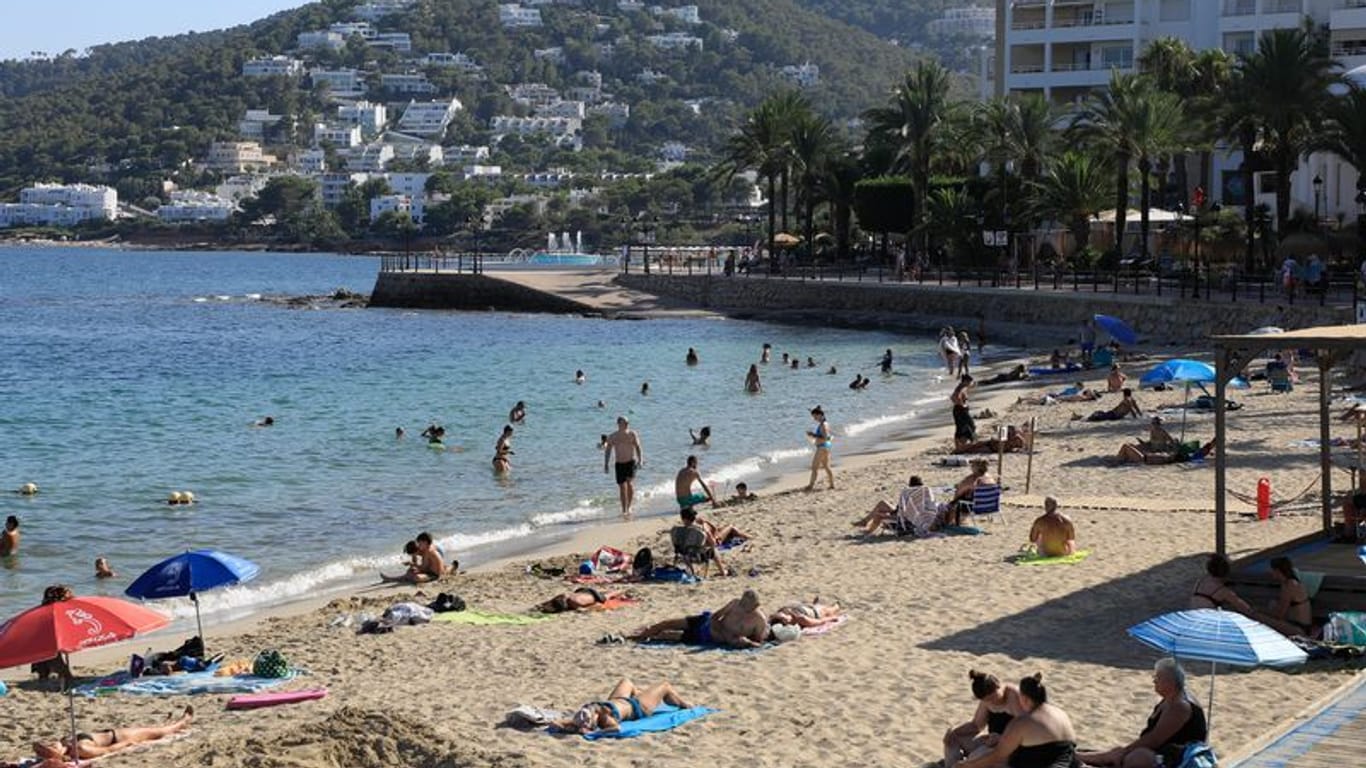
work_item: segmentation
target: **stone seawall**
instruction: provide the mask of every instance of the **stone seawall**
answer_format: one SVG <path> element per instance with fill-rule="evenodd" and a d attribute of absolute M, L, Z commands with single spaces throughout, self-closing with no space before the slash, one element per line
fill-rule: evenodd
<path fill-rule="evenodd" d="M 560 314 L 592 314 L 596 310 L 583 303 L 508 281 L 484 275 L 395 272 L 380 272 L 369 301 L 371 307 L 553 313 Z"/>
<path fill-rule="evenodd" d="M 1200 342 L 1212 334 L 1243 333 L 1267 324 L 1290 328 L 1353 322 L 1351 308 L 1310 304 L 1207 303 L 1164 297 L 1098 293 L 920 285 L 788 280 L 715 276 L 629 275 L 618 276 L 617 282 L 630 288 L 673 298 L 737 316 L 895 329 L 927 329 L 950 323 L 975 331 L 979 312 L 984 315 L 991 338 L 1034 344 L 1057 342 L 1056 328 L 1074 331 L 1086 318 L 1099 313 L 1121 317 L 1134 327 L 1145 342 L 1162 344 Z"/>

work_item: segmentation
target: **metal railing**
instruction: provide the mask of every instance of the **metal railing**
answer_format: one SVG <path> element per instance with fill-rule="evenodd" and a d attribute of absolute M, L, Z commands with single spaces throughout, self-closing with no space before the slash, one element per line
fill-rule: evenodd
<path fill-rule="evenodd" d="M 427 253 L 385 254 L 381 256 L 380 271 L 393 273 L 420 272 L 442 274 L 483 274 L 486 259 L 482 253 Z"/>
<path fill-rule="evenodd" d="M 1247 276 L 1215 273 L 1209 270 L 1159 276 L 1149 272 L 1132 270 L 1084 270 L 1039 268 L 1032 270 L 977 270 L 936 267 L 898 272 L 884 261 L 823 261 L 785 264 L 775 271 L 767 262 L 684 264 L 652 260 L 647 271 L 639 261 L 631 265 L 636 273 L 646 272 L 662 275 L 714 275 L 737 279 L 764 279 L 794 281 L 866 282 L 893 285 L 921 285 L 1161 297 L 1213 303 L 1310 304 L 1341 306 L 1355 305 L 1361 285 L 1354 271 L 1326 272 L 1317 285 L 1295 284 L 1292 289 L 1285 286 L 1278 275 Z"/>

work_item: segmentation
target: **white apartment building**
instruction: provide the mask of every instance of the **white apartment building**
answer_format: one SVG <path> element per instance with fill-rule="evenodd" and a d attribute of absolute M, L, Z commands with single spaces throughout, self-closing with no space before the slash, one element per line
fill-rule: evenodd
<path fill-rule="evenodd" d="M 585 105 L 582 101 L 560 101 L 536 110 L 537 117 L 562 117 L 583 120 L 586 114 Z"/>
<path fill-rule="evenodd" d="M 527 206 L 538 216 L 545 214 L 548 203 L 548 198 L 542 195 L 526 194 L 512 195 L 492 201 L 484 206 L 483 216 L 485 227 L 490 227 L 507 212 L 515 208 Z"/>
<path fill-rule="evenodd" d="M 491 121 L 490 128 L 497 136 L 512 135 L 524 136 L 533 135 L 543 135 L 551 137 L 558 143 L 577 137 L 582 127 L 582 121 L 576 118 L 496 116 Z"/>
<path fill-rule="evenodd" d="M 669 16 L 681 21 L 686 24 L 691 25 L 696 25 L 702 22 L 697 5 L 685 5 L 671 8 L 654 7 L 650 10 L 656 15 Z"/>
<path fill-rule="evenodd" d="M 394 194 L 376 196 L 371 199 L 369 214 L 372 223 L 378 220 L 384 213 L 391 212 L 408 213 L 412 218 L 414 222 L 418 222 L 419 218 L 414 211 L 414 201 L 408 195 Z"/>
<path fill-rule="evenodd" d="M 328 31 L 338 34 L 343 38 L 349 38 L 353 36 L 359 36 L 368 40 L 375 36 L 376 31 L 370 23 L 362 21 L 360 22 L 343 22 L 335 23 L 329 26 Z"/>
<path fill-rule="evenodd" d="M 241 142 L 216 142 L 210 145 L 205 161 L 205 166 L 210 169 L 237 174 L 268 168 L 276 163 L 276 157 L 263 152 L 261 145 L 253 141 Z"/>
<path fill-rule="evenodd" d="M 703 47 L 703 39 L 683 32 L 670 32 L 662 34 L 646 36 L 646 40 L 656 47 L 666 50 L 684 50 L 695 48 L 700 51 Z"/>
<path fill-rule="evenodd" d="M 929 37 L 934 38 L 959 37 L 987 40 L 994 38 L 996 31 L 996 9 L 989 7 L 947 8 L 942 16 L 926 24 L 926 31 Z"/>
<path fill-rule="evenodd" d="M 531 27 L 539 27 L 543 25 L 540 9 L 524 7 L 519 4 L 499 4 L 499 20 L 504 28 Z"/>
<path fill-rule="evenodd" d="M 385 17 L 405 10 L 415 4 L 416 0 L 371 0 L 355 7 L 351 12 L 351 17 L 358 20 L 376 23 Z"/>
<path fill-rule="evenodd" d="M 325 207 L 334 208 L 344 200 L 350 187 L 362 184 L 368 179 L 368 175 L 364 173 L 324 173 L 318 180 L 320 188 L 320 196 Z"/>
<path fill-rule="evenodd" d="M 374 47 L 388 48 L 401 53 L 410 53 L 412 49 L 411 34 L 404 32 L 384 32 L 375 34 L 367 39 L 368 44 Z"/>
<path fill-rule="evenodd" d="M 397 125 L 399 131 L 420 136 L 440 136 L 462 108 L 460 101 L 455 98 L 445 100 L 436 100 L 421 102 L 412 100 L 404 111 Z"/>
<path fill-rule="evenodd" d="M 313 85 L 326 84 L 332 96 L 343 98 L 356 98 L 364 95 L 366 91 L 366 85 L 362 75 L 357 69 L 340 69 L 336 70 L 312 69 L 309 74 Z"/>
<path fill-rule="evenodd" d="M 236 209 L 236 203 L 212 193 L 192 190 L 177 190 L 170 193 L 170 201 L 160 206 L 156 212 L 158 219 L 164 223 L 221 222 L 226 221 Z"/>
<path fill-rule="evenodd" d="M 395 157 L 395 151 L 391 145 L 382 143 L 374 143 L 345 150 L 339 153 L 345 163 L 347 170 L 354 173 L 379 173 L 384 171 L 387 166 Z"/>
<path fill-rule="evenodd" d="M 321 174 L 327 171 L 326 153 L 323 149 L 311 148 L 299 152 L 293 156 L 291 165 L 300 172 L 308 174 Z"/>
<path fill-rule="evenodd" d="M 59 226 L 70 227 L 84 222 L 98 220 L 112 220 L 117 217 L 118 195 L 111 187 L 80 184 L 69 185 L 50 183 L 38 183 L 31 187 L 21 189 L 19 203 L 0 204 L 0 228 L 19 226 Z"/>
<path fill-rule="evenodd" d="M 329 30 L 303 31 L 296 36 L 296 47 L 301 50 L 319 50 L 324 49 L 336 51 L 341 50 L 345 45 L 345 38 L 337 33 Z"/>
<path fill-rule="evenodd" d="M 646 4 L 641 0 L 618 0 L 617 5 L 618 10 L 625 12 L 640 12 L 645 10 Z"/>
<path fill-rule="evenodd" d="M 280 55 L 276 56 L 255 58 L 244 62 L 242 68 L 242 75 L 246 77 L 263 77 L 272 76 L 301 77 L 305 70 L 303 61 L 287 56 Z"/>
<path fill-rule="evenodd" d="M 428 53 L 420 62 L 426 65 L 456 68 L 468 72 L 477 72 L 482 71 L 482 67 L 472 58 L 462 52 L 454 53 L 446 53 Z"/>
<path fill-rule="evenodd" d="M 602 115 L 606 117 L 610 128 L 617 129 L 624 127 L 629 120 L 631 112 L 629 104 L 614 102 L 605 102 L 588 107 L 587 113 L 591 115 Z"/>
<path fill-rule="evenodd" d="M 814 87 L 820 80 L 820 71 L 819 66 L 808 61 L 800 65 L 787 65 L 778 70 L 781 76 L 802 88 Z"/>
<path fill-rule="evenodd" d="M 491 151 L 489 146 L 459 145 L 457 146 L 444 148 L 444 156 L 449 163 L 457 165 L 476 163 L 480 161 L 489 159 Z"/>
<path fill-rule="evenodd" d="M 486 165 L 474 164 L 463 166 L 462 171 L 463 179 L 467 181 L 495 181 L 503 176 L 501 166 L 495 165 Z"/>
<path fill-rule="evenodd" d="M 536 109 L 544 108 L 561 100 L 560 94 L 554 87 L 541 83 L 522 83 L 508 86 L 507 91 L 510 98 L 516 103 Z"/>
<path fill-rule="evenodd" d="M 348 149 L 362 144 L 362 132 L 359 125 L 332 125 L 324 123 L 314 124 L 313 139 L 315 145 L 320 145 L 326 142 L 338 149 Z"/>
<path fill-rule="evenodd" d="M 1165 37 L 1181 38 L 1196 50 L 1219 48 L 1236 55 L 1255 52 L 1259 36 L 1271 30 L 1299 27 L 1306 18 L 1328 27 L 1333 50 L 1346 71 L 1366 63 L 1366 2 L 1359 0 L 1072 0 L 997 0 L 997 34 L 994 75 L 996 95 L 1037 93 L 1059 103 L 1072 103 L 1108 83 L 1111 71 L 1133 72 L 1144 49 L 1154 40 Z M 1356 170 L 1332 157 L 1315 154 L 1303 162 L 1292 178 L 1292 209 L 1314 210 L 1316 201 L 1321 216 L 1355 218 Z M 1243 200 L 1240 151 L 1216 152 L 1210 200 L 1230 204 Z M 1258 203 L 1275 204 L 1269 174 L 1258 174 L 1253 192 Z M 1315 177 L 1321 181 L 1317 192 L 1312 182 Z"/>
<path fill-rule="evenodd" d="M 269 110 L 248 109 L 239 124 L 239 133 L 242 139 L 249 141 L 265 142 L 281 128 L 284 116 L 270 113 Z"/>
<path fill-rule="evenodd" d="M 380 75 L 380 87 L 384 90 L 401 94 L 409 94 L 428 95 L 437 93 L 437 87 L 428 80 L 425 74 L 419 73 L 387 73 Z"/>
<path fill-rule="evenodd" d="M 537 60 L 542 60 L 557 64 L 562 64 L 566 61 L 563 46 L 554 46 L 549 48 L 533 49 L 533 58 Z"/>
<path fill-rule="evenodd" d="M 337 109 L 337 121 L 342 124 L 358 126 L 365 136 L 374 136 L 383 131 L 388 122 L 387 107 L 381 103 L 373 103 L 366 101 L 360 101 L 349 104 L 339 105 Z"/>

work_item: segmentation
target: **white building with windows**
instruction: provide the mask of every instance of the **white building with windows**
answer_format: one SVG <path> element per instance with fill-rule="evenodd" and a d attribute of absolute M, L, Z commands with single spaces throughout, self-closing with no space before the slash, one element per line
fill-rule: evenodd
<path fill-rule="evenodd" d="M 268 168 L 277 162 L 275 156 L 265 153 L 258 142 L 250 141 L 240 142 L 216 142 L 210 145 L 205 161 L 205 166 L 210 169 L 237 174 Z"/>
<path fill-rule="evenodd" d="M 930 38 L 962 37 L 989 40 L 995 36 L 996 28 L 996 9 L 989 7 L 947 8 L 941 17 L 926 24 L 926 32 Z"/>
<path fill-rule="evenodd" d="M 583 120 L 586 114 L 585 105 L 582 101 L 559 101 L 536 110 L 536 116 L 541 117 L 562 117 Z"/>
<path fill-rule="evenodd" d="M 646 36 L 647 42 L 662 50 L 685 50 L 692 49 L 703 50 L 703 39 L 683 32 L 670 32 L 668 33 Z"/>
<path fill-rule="evenodd" d="M 476 163 L 490 159 L 491 152 L 489 146 L 459 145 L 444 148 L 444 156 L 448 162 L 454 165 L 460 165 Z"/>
<path fill-rule="evenodd" d="M 334 125 L 323 123 L 318 123 L 314 125 L 313 138 L 315 145 L 320 145 L 327 143 L 338 149 L 346 149 L 360 145 L 362 141 L 362 132 L 359 125 Z"/>
<path fill-rule="evenodd" d="M 495 116 L 490 122 L 490 129 L 499 138 L 507 135 L 528 136 L 539 135 L 548 136 L 558 144 L 563 146 L 576 140 L 582 128 L 582 120 L 574 118 L 554 117 L 533 117 Z"/>
<path fill-rule="evenodd" d="M 369 45 L 379 48 L 387 48 L 402 53 L 410 53 L 412 49 L 411 34 L 404 32 L 380 32 L 367 39 Z"/>
<path fill-rule="evenodd" d="M 312 83 L 315 87 L 320 84 L 327 85 L 330 95 L 341 98 L 356 98 L 364 95 L 366 91 L 366 85 L 362 74 L 357 69 L 339 69 L 335 70 L 313 69 L 309 74 Z"/>
<path fill-rule="evenodd" d="M 455 68 L 468 72 L 479 72 L 483 69 L 474 59 L 462 52 L 453 53 L 442 52 L 438 53 L 428 53 L 420 62 L 428 66 L 434 66 Z"/>
<path fill-rule="evenodd" d="M 819 66 L 808 61 L 800 65 L 785 65 L 779 71 L 780 75 L 794 84 L 801 88 L 810 88 L 820 83 L 820 71 Z"/>
<path fill-rule="evenodd" d="M 440 136 L 462 108 L 460 101 L 454 97 L 447 100 L 411 101 L 403 113 L 397 125 L 397 130 L 407 133 L 425 137 Z"/>
<path fill-rule="evenodd" d="M 510 98 L 516 103 L 535 109 L 543 108 L 561 100 L 559 92 L 555 88 L 543 83 L 519 83 L 507 87 L 507 92 Z"/>
<path fill-rule="evenodd" d="M 328 30 L 318 30 L 298 33 L 296 40 L 297 48 L 301 50 L 325 50 L 340 51 L 345 45 L 345 38 L 338 33 Z"/>
<path fill-rule="evenodd" d="M 324 174 L 318 178 L 323 205 L 328 208 L 334 208 L 344 200 L 350 188 L 362 184 L 369 178 L 367 174 L 350 172 L 346 173 L 333 172 Z"/>
<path fill-rule="evenodd" d="M 386 213 L 391 212 L 408 213 L 416 223 L 420 219 L 414 212 L 414 200 L 407 195 L 400 194 L 378 195 L 370 200 L 370 221 L 373 223 Z"/>
<path fill-rule="evenodd" d="M 225 222 L 237 208 L 234 202 L 212 193 L 192 190 L 178 190 L 170 193 L 170 201 L 160 206 L 156 211 L 157 217 L 161 222 L 175 224 L 203 222 Z"/>
<path fill-rule="evenodd" d="M 375 136 L 383 131 L 388 122 L 387 107 L 381 103 L 372 103 L 368 101 L 358 101 L 353 103 L 340 105 L 337 109 L 337 122 L 346 125 L 354 125 L 359 127 L 365 136 Z"/>
<path fill-rule="evenodd" d="M 368 40 L 375 36 L 376 31 L 370 23 L 362 21 L 357 22 L 341 22 L 330 25 L 328 31 L 339 35 L 343 38 L 349 38 L 353 36 L 359 36 Z"/>
<path fill-rule="evenodd" d="M 387 16 L 404 11 L 416 3 L 416 0 L 371 0 L 352 9 L 351 16 L 355 19 L 372 23 L 376 23 Z"/>
<path fill-rule="evenodd" d="M 425 74 L 419 73 L 388 73 L 380 75 L 380 88 L 393 93 L 406 94 L 428 95 L 437 93 L 437 87 L 428 80 Z"/>
<path fill-rule="evenodd" d="M 539 27 L 543 25 L 540 9 L 525 7 L 519 4 L 499 4 L 499 19 L 502 26 L 506 28 L 531 27 Z"/>
<path fill-rule="evenodd" d="M 258 109 L 248 109 L 239 124 L 239 134 L 244 140 L 260 142 L 267 142 L 287 127 L 284 123 L 285 116 L 273 114 L 268 110 Z"/>
<path fill-rule="evenodd" d="M 246 77 L 266 77 L 271 76 L 300 77 L 305 73 L 304 61 L 288 56 L 279 55 L 268 57 L 258 57 L 244 62 L 242 68 L 242 75 Z"/>
<path fill-rule="evenodd" d="M 67 185 L 61 184 L 39 183 L 20 191 L 19 203 L 0 204 L 0 228 L 19 226 L 74 226 L 84 222 L 100 220 L 113 220 L 117 217 L 118 195 L 111 187 L 80 184 Z"/>
<path fill-rule="evenodd" d="M 344 162 L 348 171 L 355 173 L 379 173 L 385 170 L 389 162 L 393 161 L 395 157 L 394 147 L 380 142 L 355 147 L 338 153 Z"/>
<path fill-rule="evenodd" d="M 666 16 L 671 17 L 689 25 L 697 25 L 702 23 L 697 5 L 684 5 L 670 8 L 654 7 L 650 10 L 656 15 Z"/>

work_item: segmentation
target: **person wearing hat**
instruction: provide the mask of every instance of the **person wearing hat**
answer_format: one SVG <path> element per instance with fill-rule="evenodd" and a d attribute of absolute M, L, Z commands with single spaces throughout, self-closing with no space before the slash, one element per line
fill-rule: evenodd
<path fill-rule="evenodd" d="M 623 678 L 612 690 L 604 700 L 590 702 L 580 707 L 570 719 L 553 723 L 554 729 L 563 732 L 585 734 L 600 731 L 618 731 L 623 722 L 646 719 L 662 704 L 666 703 L 680 709 L 691 708 L 668 681 L 664 681 L 645 688 L 637 687 L 630 679 Z"/>

